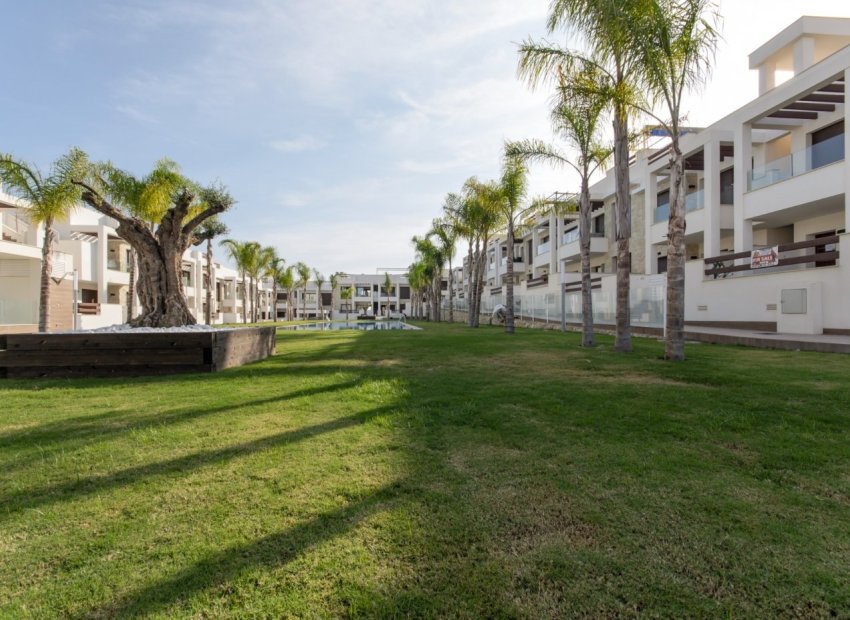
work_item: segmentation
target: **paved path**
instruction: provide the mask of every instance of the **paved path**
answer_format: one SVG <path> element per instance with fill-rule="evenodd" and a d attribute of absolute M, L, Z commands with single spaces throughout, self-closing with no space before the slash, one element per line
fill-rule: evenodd
<path fill-rule="evenodd" d="M 685 334 L 686 340 L 718 344 L 733 344 L 763 348 L 841 353 L 850 353 L 850 336 L 840 335 L 817 335 L 789 334 L 722 328 L 700 327 L 686 327 Z"/>

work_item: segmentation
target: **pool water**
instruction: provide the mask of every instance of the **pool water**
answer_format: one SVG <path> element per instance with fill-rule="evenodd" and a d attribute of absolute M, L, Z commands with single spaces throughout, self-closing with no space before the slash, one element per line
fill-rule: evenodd
<path fill-rule="evenodd" d="M 290 326 L 284 326 L 277 328 L 282 330 L 303 331 L 355 330 L 418 330 L 420 328 L 409 325 L 402 321 L 398 320 L 386 320 L 382 321 L 341 321 L 319 322 Z"/>

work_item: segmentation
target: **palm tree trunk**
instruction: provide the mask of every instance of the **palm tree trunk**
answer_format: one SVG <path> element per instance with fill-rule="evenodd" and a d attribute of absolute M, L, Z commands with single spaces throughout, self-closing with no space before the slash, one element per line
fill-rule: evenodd
<path fill-rule="evenodd" d="M 515 334 L 514 299 L 514 267 L 513 263 L 514 251 L 514 216 L 512 212 L 508 219 L 507 240 L 507 251 L 506 290 L 505 333 L 510 334 Z"/>
<path fill-rule="evenodd" d="M 579 204 L 580 218 L 579 224 L 581 267 L 582 320 L 582 347 L 594 347 L 592 296 L 592 290 L 590 266 L 590 197 L 588 175 L 585 170 L 582 181 L 580 200 Z"/>
<path fill-rule="evenodd" d="M 133 320 L 135 313 L 136 291 L 136 257 L 135 250 L 130 248 L 129 259 L 130 263 L 129 268 L 129 277 L 128 308 L 127 322 L 129 323 Z"/>
<path fill-rule="evenodd" d="M 684 159 L 676 144 L 674 144 L 670 172 L 670 208 L 668 228 L 667 273 L 667 301 L 665 357 L 670 360 L 682 361 L 684 356 L 685 241 L 685 222 Z"/>
<path fill-rule="evenodd" d="M 276 278 L 273 282 L 272 301 L 272 320 L 275 324 L 277 321 L 277 308 L 278 286 Z"/>
<path fill-rule="evenodd" d="M 212 325 L 212 291 L 214 283 L 213 282 L 211 266 L 212 264 L 212 248 L 211 237 L 207 241 L 206 264 L 207 285 L 206 300 L 206 309 L 205 318 L 207 325 Z"/>
<path fill-rule="evenodd" d="M 467 323 L 469 327 L 472 327 L 472 316 L 473 294 L 473 288 L 474 258 L 472 238 L 470 236 L 468 244 L 468 259 L 467 263 L 468 267 L 467 282 L 467 288 L 468 288 L 466 297 L 467 303 Z"/>
<path fill-rule="evenodd" d="M 42 252 L 42 265 L 40 281 L 39 314 L 39 321 L 38 326 L 39 332 L 44 333 L 49 332 L 51 315 L 50 306 L 50 281 L 52 270 L 53 246 L 55 242 L 55 232 L 53 229 L 53 217 L 47 217 L 44 222 L 44 234 Z"/>
<path fill-rule="evenodd" d="M 453 302 L 454 296 L 453 279 L 453 275 L 452 260 L 450 255 L 448 262 L 449 266 L 449 304 L 448 308 L 449 318 L 449 322 L 452 323 L 454 322 L 454 306 Z M 452 252 L 455 250 L 452 248 Z"/>
<path fill-rule="evenodd" d="M 628 127 L 627 111 L 618 106 L 614 121 L 615 147 L 614 151 L 616 195 L 617 284 L 615 351 L 628 352 L 632 350 L 630 323 L 630 255 L 629 250 L 631 231 L 631 201 L 630 197 Z"/>
<path fill-rule="evenodd" d="M 305 286 L 302 290 L 302 314 L 301 318 L 303 321 L 306 317 L 306 284 Z"/>
<path fill-rule="evenodd" d="M 248 291 L 246 279 L 246 274 L 243 270 L 242 275 L 242 279 L 243 293 L 242 297 L 243 305 L 242 311 L 243 317 L 243 324 L 247 324 L 248 320 Z"/>

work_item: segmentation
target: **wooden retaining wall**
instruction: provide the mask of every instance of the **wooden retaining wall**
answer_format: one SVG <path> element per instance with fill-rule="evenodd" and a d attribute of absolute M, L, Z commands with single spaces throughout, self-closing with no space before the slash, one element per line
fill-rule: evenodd
<path fill-rule="evenodd" d="M 263 359 L 275 353 L 276 327 L 258 327 L 229 330 L 215 330 L 207 332 L 121 333 L 17 334 L 0 335 L 0 378 L 142 376 L 213 372 Z"/>

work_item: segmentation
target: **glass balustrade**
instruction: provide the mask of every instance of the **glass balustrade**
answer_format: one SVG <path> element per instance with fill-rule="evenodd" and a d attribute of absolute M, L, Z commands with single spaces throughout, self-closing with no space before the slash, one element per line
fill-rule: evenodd
<path fill-rule="evenodd" d="M 538 244 L 536 252 L 537 252 L 537 256 L 540 256 L 549 252 L 550 250 L 550 243 L 548 240 L 547 242 L 539 244 Z"/>
<path fill-rule="evenodd" d="M 754 168 L 748 175 L 748 189 L 752 191 L 757 190 L 836 162 L 841 161 L 845 158 L 844 134 L 840 134 L 804 149 L 774 160 L 762 166 Z"/>
<path fill-rule="evenodd" d="M 703 189 L 690 193 L 685 196 L 685 212 L 687 213 L 702 209 L 705 207 L 704 193 Z M 661 223 L 669 220 L 669 203 L 658 204 L 658 206 L 655 211 L 654 218 L 654 223 Z"/>

